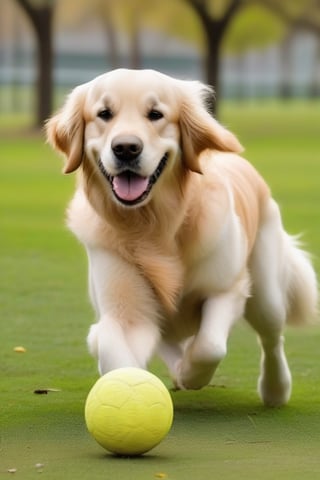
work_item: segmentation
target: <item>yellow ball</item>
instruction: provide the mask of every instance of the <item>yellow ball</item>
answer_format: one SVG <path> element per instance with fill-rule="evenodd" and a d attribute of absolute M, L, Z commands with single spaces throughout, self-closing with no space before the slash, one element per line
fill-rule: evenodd
<path fill-rule="evenodd" d="M 170 429 L 173 421 L 173 406 L 170 394 L 165 386 L 159 378 L 147 371 L 137 368 L 121 368 L 109 372 L 100 378 L 94 385 L 88 395 L 85 406 L 85 418 L 88 430 L 98 443 L 110 452 L 120 455 L 129 456 L 140 455 L 150 450 L 161 442 Z"/>

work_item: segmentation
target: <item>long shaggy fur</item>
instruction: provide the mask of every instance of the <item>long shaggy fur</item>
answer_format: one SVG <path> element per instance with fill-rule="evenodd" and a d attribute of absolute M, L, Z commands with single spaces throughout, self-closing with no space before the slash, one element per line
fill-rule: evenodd
<path fill-rule="evenodd" d="M 243 149 L 236 137 L 217 122 L 206 110 L 205 99 L 211 89 L 198 82 L 180 81 L 154 71 L 115 70 L 73 90 L 62 109 L 47 123 L 48 142 L 66 157 L 64 173 L 78 171 L 77 189 L 68 209 L 68 225 L 86 248 L 89 264 L 89 292 L 97 317 L 89 332 L 88 341 L 90 352 L 97 358 L 100 374 L 125 365 L 146 368 L 152 355 L 157 354 L 165 360 L 176 387 L 198 389 L 209 383 L 219 363 L 227 352 L 227 339 L 234 324 L 244 316 L 258 334 L 261 347 L 261 366 L 258 389 L 262 401 L 269 406 L 282 405 L 289 400 L 291 392 L 291 376 L 284 350 L 283 331 L 286 323 L 305 324 L 317 314 L 318 291 L 316 277 L 309 257 L 296 240 L 284 231 L 278 206 L 271 196 L 268 186 L 252 165 L 238 155 Z M 138 154 L 122 159 L 113 147 L 116 141 L 126 149 L 128 138 L 142 147 Z M 138 190 L 147 181 L 150 189 L 136 194 L 132 182 Z"/>

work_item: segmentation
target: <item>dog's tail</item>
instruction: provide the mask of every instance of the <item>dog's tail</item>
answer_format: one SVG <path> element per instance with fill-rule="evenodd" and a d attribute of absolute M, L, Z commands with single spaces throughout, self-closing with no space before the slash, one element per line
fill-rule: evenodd
<path fill-rule="evenodd" d="M 318 316 L 318 287 L 316 275 L 310 259 L 310 255 L 302 249 L 298 237 L 293 237 L 286 234 L 285 242 L 284 255 L 285 280 L 287 303 L 287 323 L 293 325 L 301 325 L 315 322 Z"/>
<path fill-rule="evenodd" d="M 266 320 L 269 326 L 286 323 L 292 325 L 314 324 L 318 317 L 318 287 L 316 275 L 309 254 L 303 250 L 299 237 L 290 236 L 283 227 L 279 208 L 275 201 L 271 200 L 266 203 L 262 222 L 256 240 L 249 264 L 252 281 L 252 295 L 248 300 L 246 314 L 249 321 L 259 329 L 263 329 L 263 321 Z"/>

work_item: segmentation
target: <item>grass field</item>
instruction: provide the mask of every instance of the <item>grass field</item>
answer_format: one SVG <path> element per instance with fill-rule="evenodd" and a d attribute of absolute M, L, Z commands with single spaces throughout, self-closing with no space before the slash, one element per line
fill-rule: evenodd
<path fill-rule="evenodd" d="M 90 388 L 97 378 L 96 364 L 86 351 L 85 337 L 93 316 L 86 294 L 86 258 L 82 249 L 64 226 L 64 208 L 72 193 L 74 178 L 61 176 L 59 160 L 44 143 L 42 138 L 24 131 L 26 119 L 18 119 L 0 117 L 0 207 L 1 211 L 0 236 L 1 371 L 0 382 L 0 478 L 8 477 L 10 469 L 16 470 L 14 476 L 24 480 L 33 479 L 40 473 L 45 479 L 112 479 L 141 480 L 164 478 L 169 480 L 254 479 L 316 479 L 320 469 L 320 363 L 318 359 L 320 330 L 317 326 L 297 330 L 287 329 L 286 348 L 294 379 L 293 398 L 287 408 L 269 409 L 262 407 L 256 393 L 259 353 L 254 334 L 246 325 L 238 326 L 231 337 L 228 356 L 219 369 L 211 385 L 199 392 L 172 392 L 175 409 L 174 425 L 168 437 L 151 452 L 142 458 L 130 459 L 115 458 L 103 451 L 86 432 L 83 414 L 84 401 Z M 315 264 L 319 272 L 320 219 L 320 142 L 319 138 L 320 104 L 291 103 L 282 105 L 269 103 L 253 104 L 223 104 L 221 115 L 223 122 L 238 134 L 246 149 L 246 155 L 267 178 L 282 209 L 286 228 L 293 233 L 304 232 L 304 240 L 315 256 Z M 170 387 L 170 380 L 162 364 L 155 360 L 150 367 Z M 35 395 L 34 390 L 43 388 L 59 389 L 46 395 Z M 15 353 L 15 346 L 25 346 L 26 353 Z"/>

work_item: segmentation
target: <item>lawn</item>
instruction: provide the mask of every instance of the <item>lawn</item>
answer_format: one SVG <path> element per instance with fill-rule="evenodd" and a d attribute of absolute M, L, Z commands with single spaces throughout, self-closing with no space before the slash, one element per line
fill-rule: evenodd
<path fill-rule="evenodd" d="M 210 386 L 198 392 L 171 392 L 175 407 L 175 417 L 172 431 L 161 444 L 143 458 L 121 459 L 110 456 L 90 438 L 84 423 L 83 408 L 88 391 L 97 378 L 96 364 L 86 351 L 85 336 L 94 317 L 86 295 L 86 258 L 82 249 L 64 226 L 64 208 L 72 193 L 74 178 L 60 175 L 61 163 L 45 144 L 41 137 L 16 128 L 19 119 L 0 118 L 0 207 L 1 211 L 0 258 L 0 304 L 1 338 L 0 479 L 11 475 L 24 480 L 33 479 L 40 473 L 46 479 L 117 479 L 140 480 L 163 478 L 170 480 L 252 479 L 315 479 L 320 472 L 320 363 L 318 359 L 320 328 L 316 326 L 286 332 L 286 348 L 294 379 L 293 395 L 289 405 L 280 409 L 266 409 L 261 405 L 256 393 L 259 357 L 255 334 L 244 324 L 238 325 L 230 339 L 228 356 L 219 369 Z M 319 140 L 320 104 L 297 103 L 223 104 L 221 114 L 222 122 L 236 132 L 246 148 L 246 155 L 267 178 L 281 207 L 287 229 L 293 233 L 303 232 L 305 242 L 313 253 L 316 267 L 320 270 L 319 256 L 320 234 L 319 210 L 320 200 L 320 144 Z M 150 368 L 170 387 L 170 380 L 162 364 L 155 359 Z M 33 390 L 47 388 L 60 390 L 46 395 L 35 395 Z M 16 346 L 24 346 L 25 353 L 14 352 Z"/>

